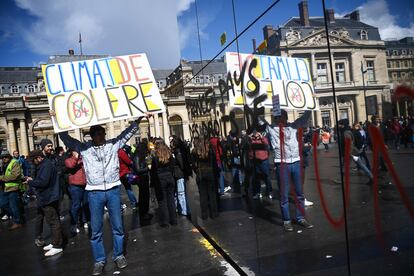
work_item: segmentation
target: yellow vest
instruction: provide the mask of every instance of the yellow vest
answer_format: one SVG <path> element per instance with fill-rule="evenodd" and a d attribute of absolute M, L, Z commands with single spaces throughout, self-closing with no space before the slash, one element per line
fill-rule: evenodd
<path fill-rule="evenodd" d="M 22 182 L 21 178 L 21 174 L 20 173 L 20 177 L 12 182 L 6 182 L 5 185 L 6 188 L 17 187 L 22 191 L 25 191 L 25 188 Z M 19 162 L 17 160 L 13 159 L 11 159 L 11 160 L 7 167 L 5 172 L 5 176 L 7 176 L 11 174 L 12 168 L 16 162 L 20 166 Z"/>

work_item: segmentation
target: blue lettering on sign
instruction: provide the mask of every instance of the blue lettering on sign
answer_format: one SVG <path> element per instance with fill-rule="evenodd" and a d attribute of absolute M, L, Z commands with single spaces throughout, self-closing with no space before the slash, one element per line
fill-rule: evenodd
<path fill-rule="evenodd" d="M 94 84 L 95 89 L 97 86 L 97 79 L 96 81 L 97 76 L 99 76 L 101 80 L 102 86 L 105 87 L 105 84 L 102 76 L 101 73 L 98 63 L 98 62 L 96 59 L 93 63 L 93 68 Z"/>
<path fill-rule="evenodd" d="M 111 59 L 112 58 L 106 58 L 101 60 L 105 61 L 107 67 L 111 80 L 112 84 L 111 84 L 112 86 L 115 85 L 112 74 L 110 67 L 109 62 Z"/>
<path fill-rule="evenodd" d="M 298 72 L 301 76 L 302 77 L 300 77 L 302 81 L 304 81 L 309 82 L 310 80 L 309 68 L 308 68 L 307 64 L 304 59 L 299 59 L 297 60 L 298 62 L 303 64 L 305 70 L 301 70 L 300 72 L 298 68 Z M 299 73 L 302 72 L 305 71 L 306 73 L 306 77 L 305 79 L 303 75 Z M 297 64 L 296 64 L 297 66 L 299 65 Z"/>
<path fill-rule="evenodd" d="M 90 85 L 91 88 L 95 88 L 92 83 L 91 77 L 90 77 L 88 68 L 87 63 L 85 60 L 84 62 L 80 62 L 78 63 L 79 79 L 79 84 L 80 90 L 83 90 L 82 75 L 82 69 L 85 69 L 86 73 L 87 74 Z"/>
<path fill-rule="evenodd" d="M 291 78 L 289 64 L 285 64 L 287 63 L 287 59 L 283 57 L 276 57 L 276 61 L 279 69 L 281 79 L 290 80 Z M 282 64 L 282 68 L 286 77 L 287 78 L 283 78 L 282 75 L 282 71 L 280 65 L 281 64 Z"/>
<path fill-rule="evenodd" d="M 50 94 L 52 95 L 56 95 L 62 92 L 60 91 L 62 90 L 54 91 L 53 91 L 49 81 L 50 78 L 48 77 L 49 73 L 49 69 L 52 67 L 55 67 L 55 65 L 53 64 L 49 65 L 47 65 L 45 71 L 45 75 L 47 76 L 45 76 L 47 84 L 48 89 Z"/>
<path fill-rule="evenodd" d="M 76 91 L 80 90 L 78 88 L 78 83 L 76 78 L 74 66 L 73 62 L 69 63 L 71 64 L 72 73 L 74 82 L 76 86 Z"/>
<path fill-rule="evenodd" d="M 63 91 L 66 92 L 72 92 L 75 90 L 71 89 L 73 90 L 68 90 L 66 87 L 65 82 L 63 77 L 61 65 L 59 63 L 58 68 L 59 72 L 62 85 Z"/>
<path fill-rule="evenodd" d="M 280 74 L 276 70 L 276 66 L 273 64 L 272 59 L 271 57 L 268 57 L 268 64 L 270 79 L 273 79 L 273 73 L 271 72 L 274 72 L 275 78 L 279 80 L 280 80 Z"/>

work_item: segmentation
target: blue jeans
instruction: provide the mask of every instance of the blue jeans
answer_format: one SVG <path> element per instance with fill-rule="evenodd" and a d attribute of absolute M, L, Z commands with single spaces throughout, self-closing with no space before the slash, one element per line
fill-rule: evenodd
<path fill-rule="evenodd" d="M 138 202 L 136 197 L 132 189 L 132 185 L 128 182 L 127 176 L 128 174 L 120 179 L 126 191 L 127 195 L 132 207 L 133 207 L 137 206 Z"/>
<path fill-rule="evenodd" d="M 218 167 L 219 171 L 219 184 L 220 194 L 224 194 L 224 187 L 225 183 L 224 174 L 224 168 L 221 162 L 217 162 Z"/>
<path fill-rule="evenodd" d="M 176 180 L 177 188 L 177 193 L 178 203 L 181 210 L 181 214 L 186 216 L 187 214 L 187 207 L 185 189 L 185 182 L 184 178 L 183 178 Z"/>
<path fill-rule="evenodd" d="M 301 172 L 300 165 L 300 161 L 292 163 L 276 163 L 276 177 L 279 184 L 280 194 L 280 205 L 282 216 L 283 221 L 290 221 L 289 206 L 289 194 L 290 182 L 293 183 L 298 203 L 296 206 L 296 218 L 298 221 L 304 218 L 304 200 L 305 198 L 303 193 L 302 184 Z"/>
<path fill-rule="evenodd" d="M 68 189 L 72 199 L 72 203 L 70 212 L 71 216 L 71 223 L 72 225 L 76 225 L 79 221 L 79 215 L 82 210 L 82 223 L 85 223 L 89 221 L 89 210 L 88 197 L 88 193 L 85 189 L 85 186 L 81 185 L 69 185 Z"/>
<path fill-rule="evenodd" d="M 239 185 L 242 185 L 244 180 L 244 175 L 242 171 L 238 168 L 232 168 L 233 183 L 238 182 Z"/>
<path fill-rule="evenodd" d="M 89 204 L 91 215 L 91 226 L 92 232 L 90 240 L 96 264 L 98 262 L 106 263 L 106 256 L 103 241 L 103 227 L 104 205 L 108 209 L 110 224 L 111 222 L 113 241 L 113 260 L 114 260 L 123 255 L 123 249 L 124 235 L 121 212 L 120 190 L 120 186 L 118 186 L 106 191 L 89 191 L 88 194 Z"/>
<path fill-rule="evenodd" d="M 19 191 L 14 191 L 12 192 L 4 192 L 2 193 L 1 206 L 0 206 L 4 211 L 7 214 L 12 216 L 13 222 L 13 223 L 18 224 L 23 224 L 23 215 L 22 213 L 23 209 L 21 196 Z"/>
<path fill-rule="evenodd" d="M 253 192 L 255 195 L 259 193 L 260 193 L 261 187 L 260 180 L 259 176 L 260 177 L 265 181 L 266 187 L 266 193 L 269 194 L 272 192 L 271 180 L 270 173 L 269 162 L 266 158 L 266 160 L 254 160 L 253 162 L 255 169 L 254 175 L 256 179 L 253 179 Z"/>

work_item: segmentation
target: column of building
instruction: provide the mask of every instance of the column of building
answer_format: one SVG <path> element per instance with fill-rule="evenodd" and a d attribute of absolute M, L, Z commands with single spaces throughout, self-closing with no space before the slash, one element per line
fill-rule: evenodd
<path fill-rule="evenodd" d="M 20 154 L 23 155 L 28 156 L 29 152 L 29 146 L 28 141 L 26 124 L 24 119 L 20 119 L 19 121 L 20 125 L 20 133 L 21 141 L 20 150 Z"/>
<path fill-rule="evenodd" d="M 7 149 L 11 152 L 15 150 L 17 150 L 16 136 L 14 126 L 13 120 L 8 120 L 7 123 L 8 127 L 8 131 L 9 139 L 8 138 L 9 144 L 9 149 Z"/>

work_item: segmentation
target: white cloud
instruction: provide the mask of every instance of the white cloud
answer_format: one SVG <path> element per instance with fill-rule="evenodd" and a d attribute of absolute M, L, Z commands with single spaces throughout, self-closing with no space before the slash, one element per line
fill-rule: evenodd
<path fill-rule="evenodd" d="M 105 0 L 73 0 L 69 1 L 63 0 L 14 0 L 19 7 L 26 10 L 37 19 L 32 24 L 21 30 L 25 39 L 32 51 L 38 54 L 49 55 L 66 53 L 71 48 L 77 52 L 79 48 L 78 41 L 80 31 L 82 35 L 83 54 L 103 54 L 118 55 L 142 52 L 147 53 L 152 68 L 173 68 L 177 66 L 180 59 L 179 36 L 178 32 L 177 15 L 187 9 L 192 1 L 188 0 L 179 0 L 175 1 L 167 0 L 125 0 L 121 1 Z"/>
<path fill-rule="evenodd" d="M 410 36 L 414 36 L 414 23 L 412 22 L 409 27 L 402 27 L 397 24 L 396 16 L 390 14 L 389 9 L 385 0 L 371 0 L 358 8 L 360 11 L 361 21 L 368 24 L 379 28 L 380 35 L 383 40 L 396 39 L 400 39 L 404 37 Z"/>

